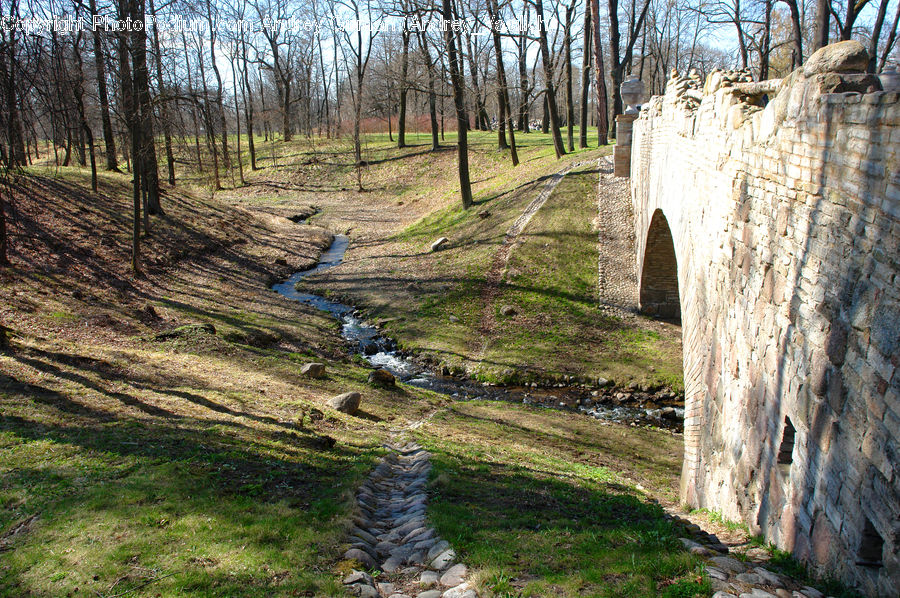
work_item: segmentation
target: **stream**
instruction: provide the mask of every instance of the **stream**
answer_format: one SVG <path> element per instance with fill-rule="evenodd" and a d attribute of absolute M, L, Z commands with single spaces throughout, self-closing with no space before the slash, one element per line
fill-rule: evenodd
<path fill-rule="evenodd" d="M 364 357 L 373 367 L 387 370 L 398 380 L 408 385 L 433 391 L 460 400 L 482 399 L 507 401 L 580 412 L 600 420 L 655 426 L 678 430 L 683 428 L 683 403 L 672 393 L 651 395 L 610 390 L 601 391 L 578 387 L 503 387 L 485 384 L 470 379 L 440 375 L 419 364 L 399 351 L 396 342 L 380 333 L 376 327 L 365 322 L 360 311 L 353 306 L 310 293 L 298 291 L 296 286 L 304 278 L 340 265 L 351 241 L 347 235 L 335 235 L 333 243 L 321 256 L 318 264 L 313 268 L 295 273 L 286 280 L 271 287 L 275 291 L 284 296 L 328 313 L 342 324 L 342 335 L 353 351 Z"/>

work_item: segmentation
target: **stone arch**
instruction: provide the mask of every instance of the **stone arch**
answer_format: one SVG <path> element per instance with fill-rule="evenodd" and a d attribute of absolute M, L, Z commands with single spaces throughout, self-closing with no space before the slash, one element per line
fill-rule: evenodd
<path fill-rule="evenodd" d="M 667 219 L 661 209 L 656 209 L 652 216 L 646 238 L 640 284 L 639 303 L 641 313 L 662 319 L 680 321 L 681 315 L 677 268 L 677 261 L 673 239 Z"/>

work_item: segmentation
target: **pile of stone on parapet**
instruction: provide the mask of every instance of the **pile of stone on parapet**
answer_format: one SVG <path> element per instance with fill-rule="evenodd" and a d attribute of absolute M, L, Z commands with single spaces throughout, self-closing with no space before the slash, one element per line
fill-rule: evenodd
<path fill-rule="evenodd" d="M 767 99 L 772 100 L 782 90 L 801 84 L 814 94 L 858 92 L 865 93 L 883 90 L 878 76 L 866 72 L 868 57 L 863 45 L 856 41 L 852 40 L 829 45 L 815 52 L 804 65 L 798 68 L 786 78 L 754 82 L 750 70 L 729 70 L 717 69 L 711 72 L 703 84 L 695 69 L 686 77 L 673 70 L 665 88 L 665 95 L 654 97 L 645 109 L 661 112 L 661 101 L 677 103 L 689 111 L 698 109 L 702 98 L 713 94 L 720 89 L 728 89 L 740 102 L 761 108 L 765 105 Z"/>

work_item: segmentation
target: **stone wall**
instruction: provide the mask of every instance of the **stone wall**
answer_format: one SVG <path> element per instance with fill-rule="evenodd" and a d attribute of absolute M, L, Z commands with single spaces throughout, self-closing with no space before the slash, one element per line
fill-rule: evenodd
<path fill-rule="evenodd" d="M 712 73 L 702 88 L 698 77 L 671 79 L 664 96 L 651 99 L 635 122 L 631 169 L 638 272 L 642 285 L 677 272 L 683 328 L 686 411 L 682 499 L 690 505 L 718 510 L 831 576 L 837 576 L 874 596 L 900 596 L 900 271 L 900 99 L 897 92 L 882 92 L 872 76 L 836 74 L 828 68 L 810 68 L 812 61 L 782 82 L 753 86 L 732 73 Z M 672 239 L 677 268 L 660 248 L 666 246 L 650 223 L 664 214 Z M 768 90 L 773 98 L 764 109 L 759 96 Z"/>

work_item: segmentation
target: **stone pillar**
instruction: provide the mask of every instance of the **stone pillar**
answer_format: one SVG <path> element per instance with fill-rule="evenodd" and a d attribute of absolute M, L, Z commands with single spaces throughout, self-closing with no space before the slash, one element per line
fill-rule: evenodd
<path fill-rule="evenodd" d="M 637 113 L 626 113 L 616 116 L 617 130 L 616 144 L 614 147 L 614 175 L 618 177 L 630 177 L 631 155 L 632 144 L 633 124 L 638 115 Z"/>

